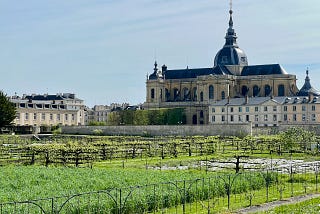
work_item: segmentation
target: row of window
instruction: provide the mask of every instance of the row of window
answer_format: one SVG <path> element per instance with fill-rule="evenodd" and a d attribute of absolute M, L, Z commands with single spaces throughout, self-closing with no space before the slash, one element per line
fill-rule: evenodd
<path fill-rule="evenodd" d="M 229 121 L 232 122 L 249 122 L 250 120 L 250 115 L 229 115 Z M 267 115 L 263 115 L 263 121 L 266 122 L 270 121 L 277 122 L 278 120 L 278 115 L 271 115 L 265 114 Z M 289 122 L 291 121 L 290 118 L 292 118 L 292 121 L 296 122 L 298 119 L 297 114 L 287 115 L 289 114 L 284 114 L 283 117 L 283 121 Z M 213 123 L 219 121 L 217 117 L 221 117 L 221 122 L 225 122 L 227 120 L 227 116 L 225 115 L 218 116 L 214 115 L 210 118 Z M 306 114 L 302 114 L 301 119 L 301 121 L 309 121 L 309 118 L 308 118 Z M 310 121 L 315 122 L 316 120 L 316 114 L 311 114 L 310 117 L 311 120 Z M 259 122 L 259 115 L 254 115 L 254 120 L 255 122 Z"/>
<path fill-rule="evenodd" d="M 175 88 L 174 91 L 174 98 L 175 100 L 179 97 L 183 99 L 183 100 L 190 99 L 190 92 L 188 88 L 184 88 L 183 91 L 182 98 L 179 90 Z M 256 84 L 252 88 L 252 96 L 257 97 L 255 96 L 260 96 L 261 90 Z M 279 84 L 281 85 L 278 85 L 278 96 L 285 96 L 285 88 L 283 84 Z M 272 89 L 270 85 L 265 85 L 264 88 L 264 96 L 268 96 L 272 93 Z M 209 89 L 209 99 L 212 100 L 214 99 L 214 86 L 210 85 L 208 89 Z M 241 90 L 241 94 L 244 96 L 248 95 L 248 93 L 250 89 L 246 86 L 242 86 Z M 193 88 L 193 98 L 197 97 L 197 87 Z M 155 89 L 151 89 L 151 99 L 155 99 Z M 225 93 L 223 90 L 221 93 L 221 99 L 225 99 Z M 170 97 L 170 93 L 168 89 L 166 89 L 166 97 L 167 99 L 169 95 Z M 203 101 L 203 92 L 200 92 L 200 101 Z"/>
<path fill-rule="evenodd" d="M 49 117 L 49 120 L 53 120 L 55 116 L 56 118 L 56 120 L 59 121 L 64 117 L 64 120 L 67 121 L 69 120 L 69 114 L 52 114 L 38 113 L 40 114 L 34 113 L 25 113 L 24 115 L 24 119 L 27 120 L 33 118 L 33 120 L 38 120 L 36 119 L 41 118 L 41 120 L 46 120 L 47 117 Z M 16 119 L 19 120 L 21 119 L 21 114 L 19 113 L 16 114 Z M 71 120 L 74 121 L 75 119 L 75 114 L 70 114 L 71 116 Z"/>
<path fill-rule="evenodd" d="M 229 112 L 235 112 L 236 110 L 237 109 L 239 113 L 243 112 L 243 108 L 245 111 L 246 112 L 250 112 L 250 107 L 243 107 L 239 106 L 241 107 L 229 107 Z M 267 112 L 270 109 L 275 112 L 277 111 L 277 106 L 263 106 L 263 111 Z M 307 106 L 304 105 L 300 107 L 302 111 L 307 111 Z M 311 111 L 316 111 L 316 106 L 314 105 L 311 106 Z M 257 106 L 253 108 L 255 112 L 259 112 L 259 107 Z M 288 111 L 288 106 L 284 106 L 283 109 L 284 112 Z M 292 111 L 297 111 L 297 106 L 292 106 Z M 221 112 L 225 112 L 226 110 L 226 108 L 224 106 L 222 109 L 221 107 Z M 212 113 L 214 113 L 216 112 L 216 108 L 212 108 Z"/>

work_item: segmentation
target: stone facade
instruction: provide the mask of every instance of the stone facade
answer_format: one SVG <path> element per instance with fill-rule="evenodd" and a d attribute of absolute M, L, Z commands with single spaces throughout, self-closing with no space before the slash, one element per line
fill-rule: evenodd
<path fill-rule="evenodd" d="M 311 96 L 307 97 L 271 97 L 239 98 L 224 100 L 211 103 L 209 109 L 209 124 L 228 124 L 251 123 L 254 127 L 267 126 L 278 126 L 282 124 L 294 125 L 303 124 L 315 125 L 320 123 L 320 98 Z"/>
<path fill-rule="evenodd" d="M 147 94 L 144 109 L 169 108 L 173 108 L 182 107 L 186 109 L 188 124 L 209 124 L 209 104 L 216 101 L 233 98 L 249 97 L 288 96 L 295 96 L 299 91 L 296 84 L 296 76 L 292 74 L 288 74 L 279 64 L 259 65 L 248 65 L 247 57 L 237 44 L 237 37 L 233 28 L 232 9 L 230 13 L 229 27 L 225 38 L 226 42 L 222 49 L 218 52 L 215 58 L 213 67 L 205 68 L 170 70 L 164 65 L 159 69 L 156 61 L 154 65 L 154 72 L 147 78 L 146 85 Z"/>
<path fill-rule="evenodd" d="M 53 95 L 44 94 L 46 95 L 23 95 L 22 97 L 16 96 L 11 97 L 10 101 L 15 104 L 17 112 L 14 122 L 15 126 L 48 126 L 61 125 L 65 126 L 84 125 L 85 119 L 85 108 L 83 100 L 76 98 L 74 94 L 66 93 L 61 94 Z"/>

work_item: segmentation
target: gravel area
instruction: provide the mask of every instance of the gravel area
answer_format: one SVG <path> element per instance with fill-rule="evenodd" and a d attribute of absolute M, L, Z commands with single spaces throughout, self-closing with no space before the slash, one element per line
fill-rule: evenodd
<path fill-rule="evenodd" d="M 238 212 L 233 212 L 238 214 L 251 213 L 262 212 L 267 211 L 276 207 L 280 207 L 278 206 L 293 204 L 305 201 L 311 199 L 320 197 L 320 194 L 311 194 L 307 195 L 294 197 L 284 200 L 276 201 L 259 205 L 250 207 L 243 209 L 236 211 Z"/>

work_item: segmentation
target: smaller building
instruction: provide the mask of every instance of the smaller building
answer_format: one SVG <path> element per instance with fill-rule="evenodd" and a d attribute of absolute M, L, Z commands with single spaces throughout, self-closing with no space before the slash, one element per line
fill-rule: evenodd
<path fill-rule="evenodd" d="M 212 103 L 209 108 L 209 124 L 231 124 L 252 123 L 252 126 L 258 127 L 261 126 L 277 126 L 281 124 L 320 124 L 320 97 L 316 97 L 311 95 L 307 97 L 251 97 L 228 99 Z"/>
<path fill-rule="evenodd" d="M 24 95 L 20 97 L 16 95 L 11 97 L 10 101 L 15 104 L 17 111 L 16 118 L 13 123 L 17 126 L 50 126 L 61 125 L 65 126 L 84 125 L 85 121 L 85 108 L 84 101 L 80 99 L 76 98 L 75 94 L 69 93 L 58 93 L 60 94 L 52 95 L 47 94 L 41 95 Z"/>

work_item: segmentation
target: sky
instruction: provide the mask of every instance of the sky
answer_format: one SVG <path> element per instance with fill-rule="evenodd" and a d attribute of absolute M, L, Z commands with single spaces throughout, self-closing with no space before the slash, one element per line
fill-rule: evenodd
<path fill-rule="evenodd" d="M 216 54 L 223 46 L 229 18 L 229 0 L 32 0 L 0 0 L 0 89 L 9 95 L 37 94 L 75 93 L 77 97 L 84 100 L 87 106 L 108 105 L 115 102 L 135 104 L 144 103 L 146 94 L 146 75 L 152 73 L 155 59 L 160 66 L 166 64 L 169 69 L 198 68 L 213 67 L 213 61 Z M 297 75 L 297 84 L 300 88 L 304 82 L 306 69 L 309 68 L 312 86 L 320 90 L 320 0 L 233 0 L 234 27 L 238 37 L 238 45 L 246 53 L 250 65 L 280 63 L 288 73 Z"/>

